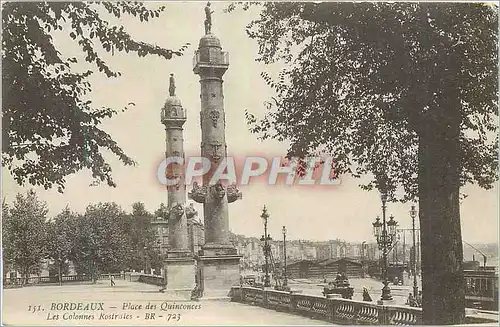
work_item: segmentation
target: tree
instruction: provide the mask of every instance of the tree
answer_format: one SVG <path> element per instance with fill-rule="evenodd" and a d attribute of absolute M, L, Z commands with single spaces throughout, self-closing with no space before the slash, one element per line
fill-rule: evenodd
<path fill-rule="evenodd" d="M 2 249 L 3 261 L 2 259 L 3 275 L 4 280 L 6 278 L 6 274 L 8 270 L 8 266 L 11 264 L 4 255 L 6 251 L 5 238 L 5 228 L 4 228 L 2 233 L 4 242 Z M 8 203 L 6 201 L 6 197 L 2 197 L 2 219 L 4 219 L 9 215 L 9 211 L 10 211 Z"/>
<path fill-rule="evenodd" d="M 125 213 L 116 203 L 98 203 L 87 207 L 85 214 L 77 218 L 75 231 L 77 231 L 75 238 L 74 246 L 71 253 L 71 259 L 75 265 L 78 274 L 86 273 L 92 276 L 95 282 L 101 271 L 110 272 L 119 270 L 125 268 L 129 256 L 131 251 L 130 245 L 130 241 L 126 232 L 124 220 Z"/>
<path fill-rule="evenodd" d="M 132 207 L 133 211 L 132 210 L 132 215 L 137 216 L 146 216 L 150 217 L 151 215 L 145 208 L 145 207 L 144 203 L 140 202 L 135 202 L 137 203 L 133 203 Z"/>
<path fill-rule="evenodd" d="M 276 92 L 276 97 L 268 104 L 268 113 L 260 122 L 254 115 L 247 113 L 251 129 L 263 139 L 271 138 L 291 142 L 287 155 L 304 157 L 319 150 L 331 156 L 338 174 L 365 175 L 373 179 L 362 188 L 369 190 L 375 188 L 389 195 L 390 200 L 412 201 L 418 199 L 421 234 L 423 287 L 423 324 L 459 324 L 464 322 L 465 309 L 459 201 L 459 188 L 467 183 L 476 183 L 487 190 L 498 179 L 497 94 L 497 43 L 498 19 L 495 6 L 476 3 L 269 3 L 264 4 L 259 18 L 248 25 L 247 34 L 259 43 L 259 61 L 270 64 L 280 61 L 288 64 L 277 77 L 263 73 L 263 78 Z M 395 196 L 398 188 L 404 191 L 402 199 Z"/>
<path fill-rule="evenodd" d="M 139 56 L 156 55 L 166 59 L 181 55 L 188 45 L 184 45 L 178 50 L 170 50 L 136 40 L 121 26 L 114 26 L 105 19 L 107 14 L 117 18 L 127 15 L 135 17 L 142 22 L 159 17 L 165 6 L 150 11 L 142 3 L 122 2 L 6 2 L 2 4 L 2 69 L 2 136 L 3 142 L 2 151 L 4 164 L 19 184 L 41 185 L 47 189 L 56 185 L 61 193 L 64 189 L 66 176 L 86 168 L 91 170 L 95 182 L 105 182 L 111 186 L 115 186 L 111 173 L 111 167 L 102 155 L 103 150 L 110 150 L 124 165 L 131 165 L 135 162 L 126 155 L 113 138 L 98 126 L 102 121 L 115 115 L 117 110 L 110 108 L 97 108 L 88 97 L 92 87 L 87 78 L 97 69 L 109 78 L 120 76 L 120 72 L 113 70 L 103 58 L 103 52 L 132 52 Z M 55 38 L 71 38 L 82 50 L 82 57 L 63 58 L 61 52 L 53 42 Z M 78 72 L 74 64 L 88 62 L 94 69 Z"/>
<path fill-rule="evenodd" d="M 11 208 L 5 207 L 2 219 L 3 252 L 5 262 L 11 263 L 14 269 L 20 271 L 26 283 L 31 272 L 38 271 L 42 260 L 46 256 L 45 235 L 45 225 L 47 213 L 47 207 L 45 202 L 39 201 L 34 191 L 30 190 L 25 196 L 18 194 Z"/>
<path fill-rule="evenodd" d="M 47 252 L 48 258 L 54 261 L 54 264 L 60 283 L 63 272 L 67 272 L 68 268 L 67 264 L 71 257 L 71 253 L 72 249 L 77 248 L 79 244 L 74 244 L 75 228 L 75 222 L 78 215 L 70 211 L 69 207 L 66 207 L 61 213 L 47 223 Z"/>
<path fill-rule="evenodd" d="M 131 243 L 130 267 L 137 269 L 158 266 L 161 260 L 158 254 L 156 231 L 151 223 L 152 216 L 145 208 L 143 202 L 137 202 L 132 205 L 133 209 L 132 214 L 125 217 L 126 225 L 126 230 Z"/>
<path fill-rule="evenodd" d="M 169 211 L 167 207 L 164 203 L 161 203 L 158 209 L 155 210 L 154 215 L 156 217 L 160 217 L 163 219 L 168 220 L 169 212 Z"/>

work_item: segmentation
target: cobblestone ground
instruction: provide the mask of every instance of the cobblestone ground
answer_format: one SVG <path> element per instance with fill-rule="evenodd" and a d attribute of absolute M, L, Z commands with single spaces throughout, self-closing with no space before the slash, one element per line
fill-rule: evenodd
<path fill-rule="evenodd" d="M 92 285 L 35 286 L 16 289 L 5 289 L 3 293 L 3 325 L 10 325 L 109 325 L 220 325 L 323 325 L 325 322 L 294 315 L 242 304 L 216 300 L 193 302 L 173 301 L 169 300 L 169 295 L 158 292 L 158 287 L 120 280 L 116 280 L 116 286 L 112 287 L 105 281 Z M 98 304 L 90 310 L 76 309 L 69 308 L 69 303 L 82 303 L 86 305 L 90 303 L 103 303 L 103 311 Z M 160 309 L 168 304 L 200 306 L 202 308 Z M 148 303 L 157 307 L 145 309 Z M 133 305 L 141 305 L 141 308 L 131 309 Z M 123 306 L 130 303 L 129 308 L 124 310 Z M 68 303 L 67 310 L 64 310 L 64 303 Z M 154 318 L 150 317 L 154 313 Z"/>

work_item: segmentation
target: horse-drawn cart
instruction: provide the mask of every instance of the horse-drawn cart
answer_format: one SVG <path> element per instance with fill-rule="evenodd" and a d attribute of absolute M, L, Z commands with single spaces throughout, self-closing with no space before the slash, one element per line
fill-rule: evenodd
<path fill-rule="evenodd" d="M 350 286 L 349 282 L 346 275 L 344 274 L 337 274 L 337 276 L 334 282 L 330 282 L 324 287 L 323 294 L 325 296 L 327 296 L 331 294 L 338 294 L 342 296 L 342 298 L 347 299 L 352 299 L 353 294 L 354 292 L 354 288 Z"/>

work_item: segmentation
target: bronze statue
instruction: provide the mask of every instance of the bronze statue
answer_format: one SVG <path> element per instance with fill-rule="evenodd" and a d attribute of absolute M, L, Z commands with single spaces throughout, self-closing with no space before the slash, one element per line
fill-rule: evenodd
<path fill-rule="evenodd" d="M 205 8 L 205 13 L 206 17 L 205 22 L 205 34 L 209 34 L 211 33 L 211 29 L 212 23 L 211 14 L 214 12 L 210 10 L 211 3 L 209 2 L 207 2 L 207 4 Z"/>
<path fill-rule="evenodd" d="M 170 79 L 169 92 L 170 96 L 175 96 L 175 82 L 174 75 L 172 74 L 170 74 Z"/>

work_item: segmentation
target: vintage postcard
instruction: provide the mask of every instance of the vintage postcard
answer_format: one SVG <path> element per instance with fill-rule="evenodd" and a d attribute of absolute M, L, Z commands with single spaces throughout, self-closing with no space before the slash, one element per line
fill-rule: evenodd
<path fill-rule="evenodd" d="M 172 325 L 498 325 L 498 4 L 491 2 L 197 2 L 193 1 L 97 2 L 2 2 L 2 323 L 7 326 L 46 325 L 125 326 Z"/>

